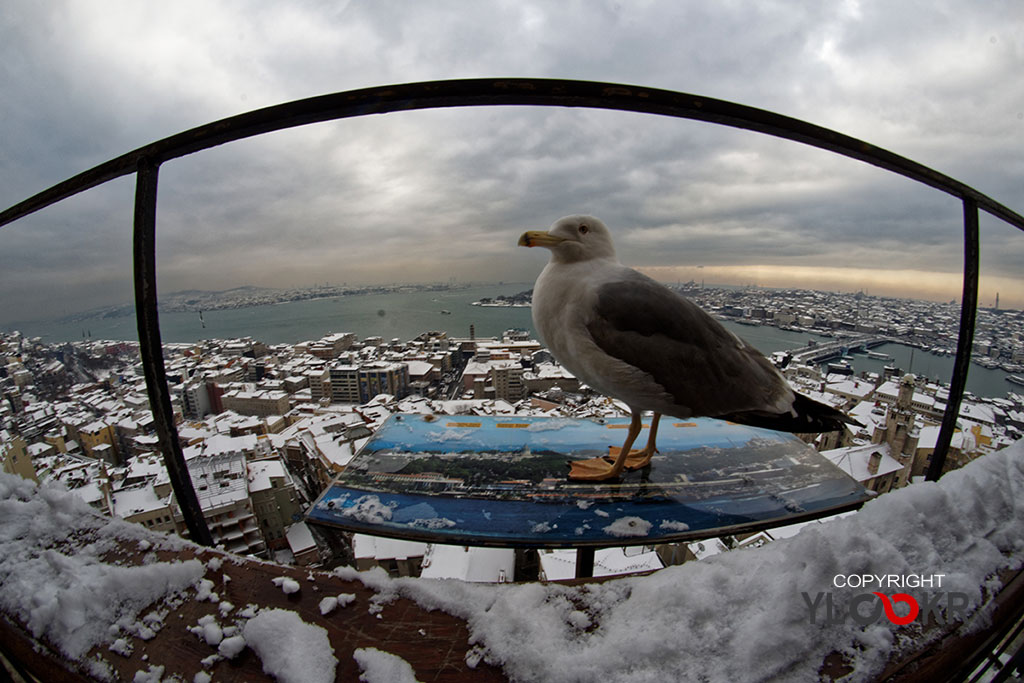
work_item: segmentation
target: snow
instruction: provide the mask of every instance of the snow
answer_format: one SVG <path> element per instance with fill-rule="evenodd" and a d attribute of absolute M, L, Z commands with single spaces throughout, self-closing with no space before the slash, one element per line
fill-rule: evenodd
<path fill-rule="evenodd" d="M 267 459 L 257 461 L 249 462 L 247 466 L 249 483 L 248 487 L 250 493 L 268 490 L 273 487 L 272 482 L 272 478 L 282 479 L 286 481 L 290 481 L 290 477 L 285 470 L 283 462 L 278 459 Z"/>
<path fill-rule="evenodd" d="M 332 434 L 325 434 L 314 437 L 315 446 L 317 451 L 333 464 L 342 467 L 348 464 L 355 455 L 360 446 L 359 442 L 344 441 L 340 435 Z"/>
<path fill-rule="evenodd" d="M 94 645 L 112 645 L 119 637 L 119 628 L 135 627 L 138 633 L 153 629 L 137 623 L 141 612 L 159 600 L 189 588 L 201 578 L 206 568 L 197 560 L 166 562 L 155 561 L 141 566 L 114 566 L 102 560 L 103 553 L 116 547 L 116 535 L 129 540 L 142 538 L 144 533 L 139 527 L 115 520 L 101 520 L 85 503 L 59 485 L 38 486 L 17 476 L 3 474 L 0 478 L 0 541 L 0 556 L 0 610 L 22 620 L 35 638 L 47 638 L 71 659 L 81 659 Z M 67 536 L 69 529 L 90 525 L 102 532 L 100 540 L 73 551 Z M 181 543 L 153 535 L 149 539 L 168 548 Z M 121 625 L 111 633 L 111 625 Z"/>
<path fill-rule="evenodd" d="M 840 448 L 821 452 L 822 455 L 857 481 L 862 483 L 901 470 L 904 466 L 891 456 L 888 443 Z M 871 456 L 876 453 L 881 457 L 876 472 L 871 472 L 869 468 Z"/>
<path fill-rule="evenodd" d="M 318 606 L 321 614 L 325 616 L 339 607 L 343 608 L 355 601 L 356 595 L 349 593 L 343 593 L 336 596 L 329 596 L 321 599 Z"/>
<path fill-rule="evenodd" d="M 298 522 L 286 528 L 286 537 L 289 547 L 293 553 L 297 553 L 317 547 L 311 532 L 305 522 Z"/>
<path fill-rule="evenodd" d="M 515 551 L 510 549 L 458 546 L 439 544 L 430 544 L 427 549 L 422 566 L 421 577 L 425 579 L 460 579 L 466 581 L 493 582 L 513 580 L 515 561 Z"/>
<path fill-rule="evenodd" d="M 830 593 L 836 609 L 846 614 L 858 590 L 834 588 L 836 575 L 945 575 L 940 589 L 966 595 L 968 628 L 984 628 L 988 602 L 999 587 L 997 570 L 1020 567 L 1024 557 L 1024 442 L 977 459 L 935 482 L 918 483 L 874 498 L 859 511 L 827 522 L 805 525 L 798 533 L 758 548 L 728 551 L 644 576 L 576 586 L 547 583 L 488 585 L 453 580 L 392 579 L 381 569 L 361 573 L 347 567 L 333 572 L 343 580 L 359 580 L 374 592 L 371 608 L 405 596 L 426 609 L 441 609 L 465 620 L 474 649 L 467 660 L 492 663 L 514 680 L 572 681 L 749 680 L 813 681 L 824 658 L 835 651 L 846 656 L 854 670 L 848 682 L 872 680 L 914 635 L 913 649 L 921 649 L 926 638 L 914 625 L 902 631 L 884 619 L 866 627 L 847 620 L 811 623 L 806 594 Z M 135 638 L 152 638 L 180 600 L 215 599 L 204 561 L 163 562 L 156 551 L 172 551 L 195 546 L 116 520 L 104 519 L 60 485 L 38 485 L 11 475 L 1 475 L 0 488 L 0 611 L 19 620 L 34 637 L 45 641 L 89 671 L 102 671 L 107 663 L 86 655 L 97 645 L 113 658 L 131 650 Z M 196 635 L 212 646 L 221 630 L 217 657 L 235 657 L 248 645 L 258 655 L 265 671 L 283 681 L 333 681 L 337 661 L 324 628 L 303 622 L 296 612 L 250 605 L 231 613 L 247 620 L 240 636 L 213 616 L 201 618 Z M 383 652 L 364 650 L 360 664 L 366 681 L 411 674 Z M 144 540 L 152 545 L 144 565 L 122 567 L 102 558 Z M 137 672 L 140 681 L 164 675 L 158 664 Z M 922 602 L 935 588 L 901 588 Z M 386 663 L 402 672 L 378 673 Z M 607 521 L 630 526 L 626 517 Z"/>
<path fill-rule="evenodd" d="M 606 533 L 620 537 L 640 537 L 647 536 L 652 526 L 650 522 L 635 516 L 625 516 L 617 519 L 611 524 L 603 528 Z"/>
<path fill-rule="evenodd" d="M 656 552 L 635 548 L 604 548 L 595 550 L 593 573 L 594 577 L 604 577 L 657 570 L 662 568 L 663 564 Z M 545 580 L 560 581 L 575 579 L 577 550 L 541 550 L 539 557 Z"/>
<path fill-rule="evenodd" d="M 119 517 L 126 518 L 138 514 L 168 508 L 166 501 L 159 498 L 150 484 L 145 484 L 140 486 L 122 489 L 113 493 L 114 514 Z"/>
<path fill-rule="evenodd" d="M 213 615 L 206 615 L 198 620 L 198 626 L 193 632 L 204 639 L 206 643 L 212 647 L 216 647 L 222 642 L 224 635 L 220 626 Z"/>
<path fill-rule="evenodd" d="M 375 648 L 361 648 L 354 651 L 353 657 L 361 669 L 360 681 L 367 683 L 418 683 L 411 665 L 403 659 L 393 654 L 385 652 Z"/>
<path fill-rule="evenodd" d="M 133 683 L 161 683 L 165 667 L 162 665 L 150 665 L 148 669 L 136 671 L 133 679 Z"/>
<path fill-rule="evenodd" d="M 110 650 L 126 658 L 131 656 L 133 649 L 129 642 L 123 638 L 117 638 L 109 647 Z"/>
<path fill-rule="evenodd" d="M 214 582 L 208 579 L 199 579 L 196 584 L 196 600 L 203 601 L 217 602 L 219 599 L 217 593 L 213 592 Z"/>
<path fill-rule="evenodd" d="M 246 622 L 242 634 L 247 644 L 260 658 L 264 672 L 284 683 L 329 683 L 335 679 L 336 659 L 325 628 L 304 622 L 295 611 L 276 609 L 264 609 Z"/>
<path fill-rule="evenodd" d="M 934 449 L 937 443 L 940 430 L 940 426 L 922 426 L 919 432 L 918 449 Z M 963 449 L 965 435 L 962 431 L 956 430 L 952 436 L 950 444 L 950 448 L 957 449 Z"/>
<path fill-rule="evenodd" d="M 422 557 L 426 551 L 427 543 L 408 541 L 373 536 L 364 534 L 353 534 L 352 542 L 354 555 L 357 559 L 370 558 L 379 560 L 394 559 L 404 560 L 413 557 Z"/>
<path fill-rule="evenodd" d="M 286 594 L 290 594 L 298 592 L 302 586 L 293 578 L 281 576 L 283 577 L 276 577 L 271 581 L 282 590 Z"/>
<path fill-rule="evenodd" d="M 218 648 L 218 653 L 222 656 L 228 659 L 232 659 L 242 652 L 246 646 L 246 641 L 244 637 L 239 635 L 235 635 L 226 638 L 221 641 Z"/>
<path fill-rule="evenodd" d="M 325 616 L 334 610 L 338 606 L 338 601 L 336 597 L 330 596 L 322 599 L 318 605 L 320 614 Z"/>

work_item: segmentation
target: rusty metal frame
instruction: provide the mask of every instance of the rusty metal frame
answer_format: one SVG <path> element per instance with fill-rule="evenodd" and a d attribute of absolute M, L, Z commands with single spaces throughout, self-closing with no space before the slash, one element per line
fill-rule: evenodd
<path fill-rule="evenodd" d="M 695 120 L 753 131 L 793 141 L 865 162 L 924 184 L 962 200 L 964 207 L 965 259 L 960 330 L 949 399 L 928 474 L 930 480 L 940 477 L 959 412 L 972 346 L 978 283 L 978 210 L 982 210 L 1023 231 L 1024 217 L 963 183 L 916 162 L 863 141 L 814 124 L 753 107 L 697 95 L 630 85 L 571 80 L 502 78 L 437 81 L 382 86 L 325 95 L 272 106 L 217 121 L 159 140 L 89 169 L 0 212 L 0 226 L 121 176 L 137 174 L 135 252 L 136 309 L 148 391 L 162 450 L 181 507 L 194 540 L 209 544 L 209 536 L 185 467 L 171 411 L 156 309 L 155 233 L 157 169 L 164 162 L 233 141 L 307 124 L 375 114 L 438 108 L 515 105 L 573 107 L 626 111 Z"/>

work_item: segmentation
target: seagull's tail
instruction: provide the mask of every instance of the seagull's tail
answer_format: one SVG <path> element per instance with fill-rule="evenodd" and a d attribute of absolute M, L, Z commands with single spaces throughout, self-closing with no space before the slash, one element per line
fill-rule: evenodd
<path fill-rule="evenodd" d="M 715 417 L 746 425 L 780 431 L 796 433 L 815 433 L 842 430 L 845 424 L 863 426 L 862 424 L 830 406 L 796 393 L 791 411 L 779 414 L 754 411 L 740 412 L 715 416 Z"/>

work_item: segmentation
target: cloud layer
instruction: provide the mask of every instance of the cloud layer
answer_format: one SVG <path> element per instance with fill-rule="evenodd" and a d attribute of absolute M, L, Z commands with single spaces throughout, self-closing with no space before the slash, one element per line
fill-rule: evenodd
<path fill-rule="evenodd" d="M 831 127 L 934 167 L 1024 212 L 1024 7 L 1018 3 L 924 2 L 762 3 L 318 2 L 290 3 L 132 3 L 18 3 L 0 16 L 0 63 L 5 95 L 0 100 L 0 207 L 5 207 L 93 165 L 154 140 L 224 117 L 297 98 L 383 84 L 451 78 L 517 76 L 585 79 L 646 85 L 738 101 Z M 399 113 L 319 124 L 243 141 L 167 163 L 161 170 L 158 239 L 160 289 L 434 280 L 532 281 L 544 260 L 535 252 L 514 249 L 521 230 L 545 227 L 564 214 L 586 212 L 601 216 L 616 232 L 622 261 L 658 274 L 696 269 L 771 284 L 835 286 L 886 294 L 909 292 L 946 299 L 958 296 L 961 259 L 961 211 L 957 200 L 869 166 L 781 140 L 695 122 L 596 110 L 495 107 Z M 123 179 L 0 229 L 0 324 L 131 299 L 131 180 Z M 994 220 L 982 219 L 982 301 L 1024 307 L 1024 234 Z"/>

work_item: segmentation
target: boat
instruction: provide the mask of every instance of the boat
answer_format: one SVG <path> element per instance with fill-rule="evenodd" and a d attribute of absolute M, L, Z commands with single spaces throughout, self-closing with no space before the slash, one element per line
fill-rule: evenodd
<path fill-rule="evenodd" d="M 879 360 L 892 360 L 892 356 L 887 354 L 873 351 L 867 351 L 867 356 L 872 359 Z"/>
<path fill-rule="evenodd" d="M 849 362 L 842 360 L 836 363 L 827 363 L 827 369 L 828 373 L 832 374 L 851 375 L 855 373 Z"/>
<path fill-rule="evenodd" d="M 1016 375 L 1007 375 L 1006 380 L 1012 383 L 1024 386 L 1024 377 Z"/>

